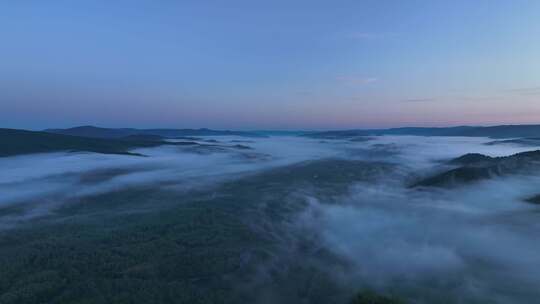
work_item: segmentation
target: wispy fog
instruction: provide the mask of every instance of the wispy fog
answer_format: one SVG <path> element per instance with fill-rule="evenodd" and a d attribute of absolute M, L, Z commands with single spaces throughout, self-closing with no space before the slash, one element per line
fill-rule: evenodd
<path fill-rule="evenodd" d="M 534 187 L 540 183 L 540 179 L 516 178 L 482 183 L 476 188 L 417 193 L 390 185 L 359 184 L 352 188 L 350 195 L 346 196 L 339 205 L 329 205 L 310 197 L 308 213 L 313 229 L 319 231 L 326 248 L 343 257 L 354 266 L 342 274 L 350 281 L 372 288 L 384 290 L 391 289 L 428 303 L 446 297 L 453 301 L 468 303 L 489 299 L 496 303 L 528 303 L 539 296 L 536 286 L 540 283 L 540 255 L 540 228 L 538 207 L 525 204 L 521 200 L 526 193 L 536 193 Z"/>
<path fill-rule="evenodd" d="M 365 141 L 307 139 L 300 137 L 278 137 L 250 139 L 219 137 L 209 146 L 165 146 L 134 151 L 146 157 L 81 153 L 59 153 L 0 158 L 0 209 L 21 207 L 21 211 L 5 214 L 0 219 L 3 226 L 23 225 L 36 216 L 53 215 L 57 207 L 73 202 L 74 198 L 143 186 L 164 187 L 178 191 L 204 187 L 256 174 L 261 171 L 290 165 L 305 161 L 332 158 L 381 162 L 395 165 L 395 169 L 381 178 L 351 183 L 343 194 L 319 197 L 310 190 L 296 189 L 306 204 L 285 227 L 291 235 L 279 236 L 284 249 L 296 239 L 306 237 L 306 230 L 315 239 L 318 245 L 342 260 L 346 267 L 338 267 L 321 262 L 316 265 L 350 290 L 365 287 L 394 293 L 419 303 L 436 303 L 445 300 L 455 303 L 479 303 L 486 300 L 490 303 L 532 303 L 540 297 L 540 206 L 525 203 L 524 199 L 540 193 L 540 175 L 510 175 L 448 189 L 413 189 L 408 187 L 414 179 L 441 169 L 443 161 L 472 152 L 495 156 L 504 156 L 536 148 L 510 145 L 484 145 L 491 140 L 486 138 L 384 136 Z"/>
<path fill-rule="evenodd" d="M 411 177 L 393 174 L 383 181 L 358 183 L 350 187 L 349 193 L 340 198 L 338 204 L 330 204 L 314 197 L 305 197 L 310 206 L 300 218 L 311 230 L 319 232 L 321 242 L 331 251 L 350 263 L 350 267 L 335 273 L 335 277 L 355 286 L 362 286 L 386 292 L 391 291 L 419 303 L 438 303 L 444 301 L 459 303 L 509 303 L 533 303 L 540 295 L 537 287 L 540 283 L 540 207 L 526 203 L 524 199 L 540 193 L 540 176 L 512 176 L 474 183 L 457 188 L 424 190 L 420 191 L 406 187 Z M 484 139 L 460 138 L 380 137 L 368 145 L 397 144 L 401 152 L 387 161 L 401 163 L 412 174 L 429 170 L 430 166 L 438 166 L 439 161 L 474 152 L 495 156 L 504 156 L 531 149 L 509 145 L 495 147 L 486 145 Z"/>
<path fill-rule="evenodd" d="M 145 157 L 88 153 L 57 153 L 39 154 L 0 158 L 0 166 L 2 170 L 0 174 L 0 208 L 20 204 L 43 210 L 49 210 L 44 205 L 57 206 L 63 201 L 73 197 L 97 194 L 132 187 L 149 185 L 175 187 L 179 189 L 187 189 L 232 178 L 261 169 L 276 167 L 311 159 L 339 156 L 342 152 L 331 146 L 318 144 L 311 140 L 295 138 L 265 138 L 243 144 L 243 149 L 235 146 L 243 138 L 231 137 L 218 137 L 211 142 L 197 141 L 202 146 L 165 146 L 132 150 Z"/>

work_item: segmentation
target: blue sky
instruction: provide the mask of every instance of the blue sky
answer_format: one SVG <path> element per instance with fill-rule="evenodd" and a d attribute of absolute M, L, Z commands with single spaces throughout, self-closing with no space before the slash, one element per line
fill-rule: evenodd
<path fill-rule="evenodd" d="M 28 1 L 0 1 L 0 126 L 35 129 L 90 124 L 114 127 L 201 127 L 239 129 L 328 129 L 406 126 L 440 126 L 465 124 L 540 123 L 540 1 L 322 1 L 304 0 L 290 1 Z"/>

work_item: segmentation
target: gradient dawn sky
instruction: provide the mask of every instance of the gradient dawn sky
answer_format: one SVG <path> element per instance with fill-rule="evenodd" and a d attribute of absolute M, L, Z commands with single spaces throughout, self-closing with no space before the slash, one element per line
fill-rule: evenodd
<path fill-rule="evenodd" d="M 0 0 L 0 127 L 35 129 L 89 124 L 110 127 L 152 127 L 242 129 L 325 129 L 412 126 L 484 125 L 510 123 L 540 123 L 540 1 L 531 0 L 385 1 L 246 0 L 210 1 L 201 0 L 155 1 L 86 1 Z"/>

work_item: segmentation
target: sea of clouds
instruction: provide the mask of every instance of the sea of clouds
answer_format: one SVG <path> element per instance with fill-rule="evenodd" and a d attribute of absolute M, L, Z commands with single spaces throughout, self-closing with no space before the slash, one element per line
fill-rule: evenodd
<path fill-rule="evenodd" d="M 201 151 L 179 146 L 166 146 L 133 150 L 146 157 L 89 153 L 52 153 L 0 158 L 0 210 L 23 206 L 24 211 L 0 216 L 0 226 L 6 228 L 24 224 L 36 217 L 54 214 L 55 208 L 76 198 L 140 186 L 152 186 L 186 190 L 196 187 L 204 187 L 265 170 L 311 160 L 335 158 L 385 162 L 397 165 L 397 171 L 375 182 L 350 183 L 349 191 L 341 196 L 337 202 L 327 203 L 323 198 L 305 195 L 306 207 L 288 226 L 292 235 L 309 231 L 325 249 L 340 257 L 350 266 L 345 270 L 328 269 L 342 284 L 394 292 L 423 304 L 446 300 L 455 303 L 512 303 L 534 303 L 540 296 L 540 207 L 526 203 L 523 199 L 540 193 L 540 175 L 502 177 L 449 189 L 417 190 L 408 187 L 412 180 L 444 168 L 444 161 L 468 153 L 480 153 L 492 156 L 504 156 L 536 148 L 513 145 L 484 145 L 491 139 L 455 137 L 380 136 L 367 141 L 331 140 L 284 136 L 263 138 L 216 137 L 218 149 Z M 239 149 L 234 147 L 239 141 L 252 149 Z M 318 267 L 328 267 L 321 263 Z"/>

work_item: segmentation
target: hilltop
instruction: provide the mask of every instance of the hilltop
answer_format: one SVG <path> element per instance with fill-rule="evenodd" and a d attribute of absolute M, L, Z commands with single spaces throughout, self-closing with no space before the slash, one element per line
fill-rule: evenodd
<path fill-rule="evenodd" d="M 540 125 L 501 125 L 497 126 L 490 126 L 486 127 L 472 126 L 444 127 L 412 127 L 381 129 L 363 129 L 343 130 L 316 132 L 309 132 L 304 134 L 304 136 L 316 138 L 344 138 L 360 136 L 400 135 L 433 136 L 453 136 L 476 137 L 507 138 L 518 138 L 527 137 L 532 138 L 540 136 Z"/>
<path fill-rule="evenodd" d="M 92 126 L 81 126 L 65 129 L 47 129 L 43 132 L 58 134 L 97 138 L 119 138 L 134 135 L 151 135 L 169 138 L 173 138 L 189 136 L 223 136 L 230 135 L 248 137 L 261 137 L 262 135 L 252 132 L 235 131 L 225 130 L 215 130 L 203 128 L 199 129 L 147 129 L 125 128 L 104 128 Z"/>

